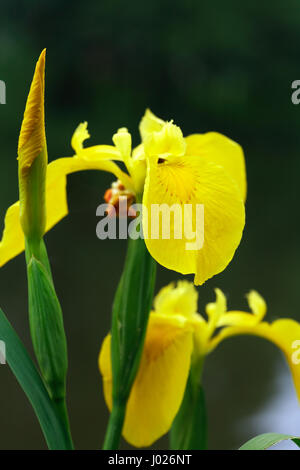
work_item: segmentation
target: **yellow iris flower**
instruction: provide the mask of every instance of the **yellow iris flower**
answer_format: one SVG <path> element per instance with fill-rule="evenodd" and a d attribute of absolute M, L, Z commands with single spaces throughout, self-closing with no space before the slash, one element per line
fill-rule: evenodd
<path fill-rule="evenodd" d="M 177 285 L 171 284 L 161 290 L 154 301 L 154 309 L 151 313 L 142 357 L 138 373 L 132 388 L 127 406 L 123 434 L 124 438 L 131 444 L 137 447 L 149 446 L 169 430 L 181 404 L 191 364 L 191 361 L 203 358 L 214 350 L 220 342 L 229 337 L 243 334 L 260 336 L 269 340 L 281 349 L 290 367 L 298 397 L 300 400 L 300 365 L 295 347 L 299 348 L 300 324 L 292 319 L 280 319 L 270 323 L 263 321 L 266 311 L 266 302 L 256 291 L 251 291 L 247 297 L 251 313 L 236 311 L 227 311 L 226 299 L 221 290 L 216 289 L 216 301 L 206 306 L 207 320 L 197 313 L 198 294 L 193 285 L 186 281 L 180 281 Z M 110 410 L 112 405 L 112 385 L 110 343 L 111 339 L 109 334 L 104 340 L 99 357 L 99 367 L 102 375 L 105 400 Z"/>
<path fill-rule="evenodd" d="M 165 267 L 184 274 L 195 273 L 195 284 L 202 284 L 206 280 L 224 269 L 231 260 L 242 236 L 245 220 L 244 202 L 246 195 L 246 182 L 244 156 L 240 146 L 223 135 L 213 132 L 192 135 L 184 138 L 179 127 L 170 122 L 164 122 L 147 110 L 140 124 L 142 143 L 132 151 L 131 144 L 131 136 L 125 128 L 120 129 L 113 137 L 114 145 L 100 145 L 84 148 L 83 143 L 89 136 L 86 123 L 80 124 L 73 135 L 71 143 L 76 156 L 57 159 L 47 166 L 46 197 L 47 214 L 45 231 L 49 230 L 68 213 L 66 190 L 66 176 L 71 173 L 84 170 L 101 170 L 113 173 L 138 200 L 142 199 L 143 204 L 148 210 L 143 220 L 143 225 L 151 226 L 151 205 L 167 204 L 170 208 L 174 203 L 182 207 L 188 203 L 192 208 L 192 220 L 196 220 L 195 212 L 197 204 L 204 204 L 204 244 L 202 249 L 186 250 L 186 243 L 191 240 L 185 236 L 184 220 L 182 229 L 183 235 L 181 239 L 176 239 L 174 221 L 170 228 L 170 239 L 155 239 L 150 237 L 145 240 L 148 249 L 153 258 Z M 0 246 L 0 267 L 24 250 L 24 238 L 19 219 L 20 208 L 18 201 L 8 209 L 5 218 L 5 226 Z M 125 163 L 128 173 L 124 172 L 114 161 L 120 161 Z M 192 229 L 195 233 L 195 222 Z"/>

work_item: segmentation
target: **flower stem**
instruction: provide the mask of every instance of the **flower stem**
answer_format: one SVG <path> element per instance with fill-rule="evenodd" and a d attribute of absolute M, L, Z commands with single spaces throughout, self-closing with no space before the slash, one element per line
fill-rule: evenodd
<path fill-rule="evenodd" d="M 113 406 L 103 449 L 117 449 L 120 441 L 125 414 L 125 409 L 138 369 L 142 353 L 153 296 L 156 270 L 156 263 L 150 255 L 142 238 L 128 240 L 128 249 L 123 272 L 118 286 L 113 305 L 112 326 L 111 332 L 112 336 L 111 345 L 112 380 L 113 384 L 112 397 Z"/>
<path fill-rule="evenodd" d="M 205 450 L 207 447 L 207 420 L 205 399 L 204 392 L 201 382 L 201 378 L 203 366 L 203 358 L 199 358 L 192 363 L 183 401 L 172 426 L 170 436 L 170 447 L 174 450 Z"/>
<path fill-rule="evenodd" d="M 62 399 L 53 400 L 54 404 L 62 422 L 64 429 L 67 441 L 69 442 L 70 449 L 74 449 L 70 428 L 68 413 L 65 398 L 60 398 Z"/>
<path fill-rule="evenodd" d="M 125 416 L 125 412 L 126 404 L 122 405 L 117 403 L 113 407 L 110 416 L 107 429 L 103 446 L 103 450 L 111 450 L 118 449 L 120 441 L 123 425 Z"/>

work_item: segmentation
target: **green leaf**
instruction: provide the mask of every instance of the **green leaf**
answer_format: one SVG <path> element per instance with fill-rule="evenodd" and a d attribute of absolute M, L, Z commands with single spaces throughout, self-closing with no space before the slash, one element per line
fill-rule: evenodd
<path fill-rule="evenodd" d="M 292 440 L 300 448 L 300 439 L 294 436 L 282 434 L 274 433 L 264 433 L 253 438 L 241 446 L 239 450 L 264 450 L 284 440 Z"/>
<path fill-rule="evenodd" d="M 51 397 L 57 400 L 65 398 L 67 366 L 68 366 L 66 339 L 64 329 L 62 311 L 54 289 L 53 282 L 43 264 L 33 255 L 27 265 L 29 302 L 29 312 L 30 328 L 34 349 L 40 368 L 43 377 L 49 389 Z"/>
<path fill-rule="evenodd" d="M 207 448 L 207 422 L 205 398 L 203 387 L 199 383 L 200 376 L 199 375 L 195 381 L 194 371 L 191 369 L 185 392 L 184 398 L 178 413 L 173 423 L 170 434 L 170 447 L 174 450 L 203 450 Z"/>
<path fill-rule="evenodd" d="M 33 407 L 37 416 L 46 440 L 49 449 L 64 450 L 73 449 L 69 436 L 64 427 L 51 400 L 44 384 L 36 368 L 22 343 L 1 309 L 0 310 L 0 339 L 4 341 L 6 345 L 6 360 Z"/>

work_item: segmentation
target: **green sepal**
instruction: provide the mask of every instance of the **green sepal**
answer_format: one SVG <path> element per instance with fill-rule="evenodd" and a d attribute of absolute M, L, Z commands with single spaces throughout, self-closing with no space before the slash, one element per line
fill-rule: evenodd
<path fill-rule="evenodd" d="M 48 267 L 43 264 L 32 254 L 27 265 L 28 282 L 29 304 L 29 312 L 30 330 L 35 353 L 40 367 L 41 372 L 49 390 L 50 395 L 55 401 L 65 397 L 66 389 L 66 377 L 68 364 L 67 357 L 67 348 L 62 315 L 61 307 L 56 295 L 52 280 L 49 273 Z"/>
<path fill-rule="evenodd" d="M 46 223 L 46 196 L 45 187 L 48 157 L 46 144 L 39 154 L 34 160 L 29 169 L 24 170 L 19 164 L 19 182 L 20 204 L 20 223 L 25 236 L 27 239 L 40 240 L 45 231 Z"/>
<path fill-rule="evenodd" d="M 200 363 L 200 367 L 192 366 L 190 372 L 185 391 L 184 397 L 180 408 L 171 427 L 170 436 L 170 446 L 172 450 L 205 450 L 207 447 L 207 416 L 204 390 L 200 382 L 200 369 L 202 366 Z"/>

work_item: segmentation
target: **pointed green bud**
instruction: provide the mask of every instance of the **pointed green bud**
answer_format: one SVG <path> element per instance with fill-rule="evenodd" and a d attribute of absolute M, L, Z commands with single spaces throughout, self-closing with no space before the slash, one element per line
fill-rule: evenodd
<path fill-rule="evenodd" d="M 20 217 L 21 225 L 25 235 L 28 239 L 39 240 L 43 235 L 45 230 L 46 220 L 45 193 L 47 162 L 48 161 L 45 131 L 44 104 L 45 78 L 45 50 L 43 50 L 37 63 L 26 105 L 19 138 L 18 151 L 19 173 L 20 211 Z"/>

